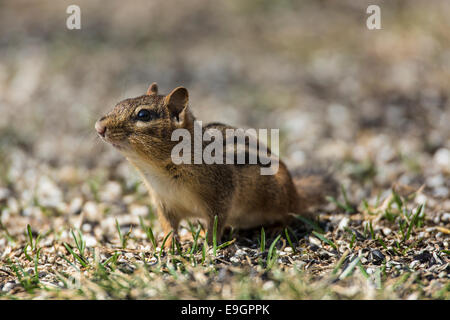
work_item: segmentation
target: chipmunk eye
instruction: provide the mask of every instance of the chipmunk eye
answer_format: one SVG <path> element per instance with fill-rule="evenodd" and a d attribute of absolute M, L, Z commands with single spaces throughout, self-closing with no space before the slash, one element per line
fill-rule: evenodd
<path fill-rule="evenodd" d="M 137 119 L 141 121 L 149 121 L 153 119 L 154 119 L 154 113 L 153 113 L 146 109 L 143 109 L 139 111 L 137 115 Z"/>

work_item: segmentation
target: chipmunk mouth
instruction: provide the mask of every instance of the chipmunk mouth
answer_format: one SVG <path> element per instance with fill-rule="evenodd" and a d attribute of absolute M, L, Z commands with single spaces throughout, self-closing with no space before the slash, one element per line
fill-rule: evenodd
<path fill-rule="evenodd" d="M 115 148 L 119 150 L 123 150 L 126 148 L 127 142 L 125 137 L 121 134 L 116 133 L 113 129 L 111 132 L 111 128 L 109 128 L 101 121 L 105 119 L 103 118 L 96 122 L 95 127 L 96 130 L 101 139 L 105 142 L 112 145 Z"/>
<path fill-rule="evenodd" d="M 119 140 L 113 139 L 107 135 L 103 136 L 101 136 L 101 139 L 107 143 L 111 145 L 115 148 L 119 150 L 124 150 L 126 147 L 126 141 L 122 140 Z"/>
<path fill-rule="evenodd" d="M 119 144 L 115 143 L 111 143 L 112 146 L 120 150 L 123 149 L 125 148 Z"/>
<path fill-rule="evenodd" d="M 125 143 L 121 141 L 121 142 L 109 140 L 110 141 L 106 141 L 110 144 L 115 148 L 119 150 L 124 150 L 125 148 Z"/>

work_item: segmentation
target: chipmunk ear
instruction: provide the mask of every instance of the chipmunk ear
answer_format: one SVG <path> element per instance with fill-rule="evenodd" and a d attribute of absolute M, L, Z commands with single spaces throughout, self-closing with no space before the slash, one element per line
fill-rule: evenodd
<path fill-rule="evenodd" d="M 158 86 L 156 82 L 153 82 L 149 87 L 146 94 L 149 95 L 157 95 L 158 93 Z"/>
<path fill-rule="evenodd" d="M 180 114 L 186 107 L 188 103 L 189 97 L 189 95 L 187 89 L 183 87 L 177 87 L 170 93 L 165 97 L 165 103 L 169 109 L 170 115 L 171 118 L 175 118 L 178 120 Z"/>

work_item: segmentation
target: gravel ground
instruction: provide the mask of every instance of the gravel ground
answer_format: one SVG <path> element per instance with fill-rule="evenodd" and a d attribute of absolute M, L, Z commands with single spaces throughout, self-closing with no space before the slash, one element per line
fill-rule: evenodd
<path fill-rule="evenodd" d="M 242 3 L 234 0 L 216 7 L 203 0 L 195 0 L 188 5 L 139 1 L 134 8 L 112 0 L 106 8 L 95 2 L 79 1 L 84 19 L 82 30 L 71 34 L 64 26 L 66 4 L 45 2 L 31 5 L 20 1 L 1 4 L 0 21 L 0 299 L 174 299 L 449 299 L 450 169 L 450 64 L 449 2 L 437 0 L 433 7 L 419 1 L 381 3 L 383 30 L 371 32 L 365 28 L 366 1 L 326 1 Z M 94 121 L 121 99 L 142 94 L 154 80 L 165 93 L 179 84 L 188 87 L 195 116 L 205 121 L 220 121 L 237 126 L 280 129 L 281 156 L 290 168 L 328 166 L 342 187 L 339 196 L 314 211 L 316 220 L 299 220 L 287 230 L 230 231 L 216 249 L 203 245 L 203 231 L 195 221 L 182 227 L 180 247 L 165 251 L 159 250 L 164 237 L 144 187 L 136 173 L 117 152 L 96 138 Z"/>

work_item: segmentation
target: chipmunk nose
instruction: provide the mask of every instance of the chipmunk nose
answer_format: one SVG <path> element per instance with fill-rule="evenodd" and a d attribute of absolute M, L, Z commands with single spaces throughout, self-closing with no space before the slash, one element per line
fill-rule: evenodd
<path fill-rule="evenodd" d="M 97 132 L 97 133 L 103 137 L 105 137 L 106 132 L 107 128 L 106 127 L 102 122 L 103 118 L 99 120 L 95 123 L 95 128 Z"/>

